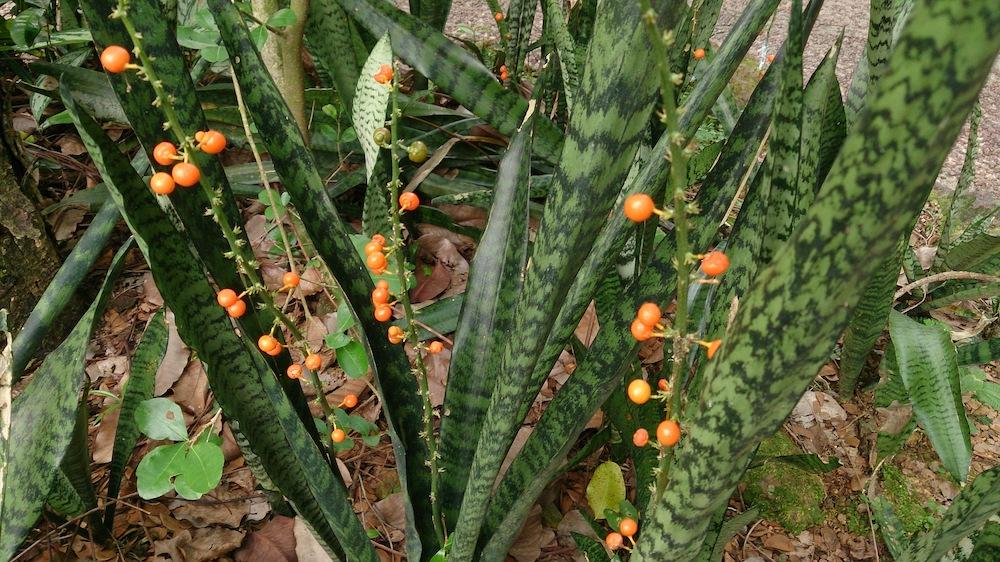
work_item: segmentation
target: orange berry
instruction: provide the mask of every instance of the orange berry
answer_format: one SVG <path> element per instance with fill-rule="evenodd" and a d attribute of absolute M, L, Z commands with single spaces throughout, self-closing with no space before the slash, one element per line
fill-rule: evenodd
<path fill-rule="evenodd" d="M 612 532 L 607 535 L 605 539 L 605 543 L 608 548 L 613 551 L 617 550 L 622 547 L 623 543 L 623 539 L 622 535 L 616 532 Z"/>
<path fill-rule="evenodd" d="M 301 365 L 297 364 L 290 364 L 286 370 L 287 376 L 291 379 L 300 379 L 303 373 L 303 369 Z"/>
<path fill-rule="evenodd" d="M 373 234 L 371 241 L 383 246 L 386 242 L 386 239 L 380 234 L 375 234 L 374 236 Z"/>
<path fill-rule="evenodd" d="M 268 334 L 264 334 L 258 338 L 258 347 L 261 351 L 265 352 L 269 352 L 271 351 L 280 345 L 276 338 Z"/>
<path fill-rule="evenodd" d="M 387 304 L 389 300 L 390 295 L 387 289 L 377 288 L 372 291 L 371 297 L 372 303 L 375 305 Z"/>
<path fill-rule="evenodd" d="M 389 326 L 387 333 L 388 340 L 393 344 L 397 344 L 401 343 L 404 339 L 405 335 L 403 330 L 398 326 Z"/>
<path fill-rule="evenodd" d="M 159 195 L 169 195 L 175 190 L 175 181 L 171 176 L 171 175 L 164 172 L 157 172 L 150 178 L 150 186 L 153 192 Z"/>
<path fill-rule="evenodd" d="M 653 332 L 651 327 L 643 323 L 637 318 L 632 323 L 630 329 L 632 336 L 639 342 L 645 341 L 653 337 Z"/>
<path fill-rule="evenodd" d="M 335 443 L 340 443 L 346 440 L 346 434 L 343 430 L 338 428 L 339 429 L 334 429 L 331 433 L 331 440 Z"/>
<path fill-rule="evenodd" d="M 374 317 L 377 321 L 381 322 L 385 322 L 389 321 L 392 317 L 392 308 L 386 304 L 381 305 L 377 305 L 374 312 Z"/>
<path fill-rule="evenodd" d="M 505 18 L 504 14 L 501 12 L 496 12 L 494 17 L 497 22 L 502 22 Z"/>
<path fill-rule="evenodd" d="M 155 146 L 153 152 L 153 159 L 159 164 L 165 166 L 171 165 L 175 160 L 177 153 L 176 147 L 171 143 L 167 141 L 163 141 Z"/>
<path fill-rule="evenodd" d="M 641 321 L 644 324 L 652 328 L 659 324 L 662 318 L 662 314 L 660 308 L 655 303 L 647 302 L 640 306 L 637 313 L 637 319 Z"/>
<path fill-rule="evenodd" d="M 768 63 L 772 63 L 774 61 L 775 57 L 775 55 L 773 54 L 768 54 L 766 58 Z"/>
<path fill-rule="evenodd" d="M 374 241 L 371 241 L 365 245 L 364 250 L 366 256 L 370 255 L 374 253 L 382 252 L 383 249 L 383 245 Z"/>
<path fill-rule="evenodd" d="M 414 211 L 419 207 L 420 201 L 418 195 L 412 192 L 404 192 L 399 197 L 399 202 L 400 208 L 404 211 Z"/>
<path fill-rule="evenodd" d="M 388 64 L 383 64 L 374 76 L 375 81 L 381 84 L 385 84 L 390 82 L 392 80 L 394 73 L 392 66 Z"/>
<path fill-rule="evenodd" d="M 664 420 L 657 426 L 657 439 L 661 446 L 671 447 L 675 445 L 679 440 L 681 432 L 680 428 L 677 422 L 673 420 Z"/>
<path fill-rule="evenodd" d="M 275 348 L 271 350 L 266 352 L 269 356 L 275 357 L 279 355 L 280 355 L 284 348 L 283 347 L 279 342 L 278 344 Z"/>
<path fill-rule="evenodd" d="M 305 367 L 311 371 L 318 371 L 322 365 L 322 361 L 321 357 L 317 354 L 314 353 L 309 355 L 305 358 L 304 363 Z"/>
<path fill-rule="evenodd" d="M 650 218 L 653 214 L 655 209 L 655 205 L 652 199 L 649 195 L 642 193 L 638 193 L 630 196 L 626 199 L 624 207 L 624 213 L 626 217 L 634 222 L 642 222 Z"/>
<path fill-rule="evenodd" d="M 658 380 L 658 389 L 664 392 L 668 391 L 669 387 L 668 383 L 665 378 L 664 380 L 662 378 Z"/>
<path fill-rule="evenodd" d="M 295 287 L 299 286 L 301 280 L 300 276 L 296 273 L 292 272 L 288 272 L 283 275 L 282 281 L 284 286 L 289 287 Z"/>
<path fill-rule="evenodd" d="M 131 55 L 127 49 L 117 45 L 111 45 L 104 49 L 100 55 L 100 62 L 105 71 L 116 74 L 124 71 L 131 60 Z"/>
<path fill-rule="evenodd" d="M 637 447 L 643 447 L 647 445 L 649 440 L 649 435 L 648 431 L 644 428 L 639 428 L 634 432 L 632 440 L 634 445 Z"/>
<path fill-rule="evenodd" d="M 714 340 L 707 343 L 706 350 L 707 358 L 711 360 L 717 352 L 721 346 L 722 342 L 721 340 Z"/>
<path fill-rule="evenodd" d="M 245 314 L 247 307 L 246 302 L 239 300 L 225 309 L 229 316 L 235 318 L 240 318 Z"/>
<path fill-rule="evenodd" d="M 440 353 L 444 348 L 443 344 L 439 341 L 434 341 L 429 344 L 428 348 L 428 352 L 434 354 Z"/>
<path fill-rule="evenodd" d="M 197 131 L 194 136 L 196 141 L 197 142 L 201 142 L 206 134 L 205 131 Z"/>
<path fill-rule="evenodd" d="M 694 50 L 693 54 L 693 58 L 696 60 L 702 60 L 705 56 L 705 50 L 702 48 L 698 48 Z"/>
<path fill-rule="evenodd" d="M 353 408 L 357 405 L 358 401 L 357 395 L 353 394 L 349 394 L 345 396 L 342 402 L 342 405 L 347 408 Z"/>
<path fill-rule="evenodd" d="M 730 264 L 729 258 L 722 251 L 713 251 L 704 255 L 701 266 L 702 271 L 707 275 L 712 276 L 717 276 L 723 274 L 728 268 Z"/>
<path fill-rule="evenodd" d="M 651 393 L 651 387 L 647 382 L 641 379 L 634 379 L 628 386 L 627 393 L 631 401 L 640 405 L 645 403 L 650 399 Z"/>
<path fill-rule="evenodd" d="M 388 263 L 385 255 L 381 252 L 377 252 L 368 255 L 366 261 L 369 268 L 373 270 L 384 270 Z"/>
<path fill-rule="evenodd" d="M 239 297 L 234 290 L 226 288 L 217 293 L 217 303 L 224 308 L 231 306 L 239 300 Z"/>
<path fill-rule="evenodd" d="M 214 130 L 205 131 L 201 138 L 195 138 L 199 143 L 198 148 L 202 151 L 208 154 L 220 154 L 226 147 L 227 141 L 225 136 L 219 132 Z"/>
<path fill-rule="evenodd" d="M 195 185 L 200 181 L 201 175 L 200 170 L 193 164 L 186 162 L 180 162 L 173 167 L 171 174 L 174 181 L 179 185 L 183 187 L 191 187 Z"/>
<path fill-rule="evenodd" d="M 506 65 L 501 65 L 500 69 L 499 70 L 499 76 L 501 80 L 502 81 L 506 81 L 509 77 L 509 71 Z"/>
<path fill-rule="evenodd" d="M 619 526 L 619 532 L 623 535 L 627 537 L 632 537 L 636 533 L 637 529 L 637 523 L 634 519 L 630 518 L 625 518 L 620 521 Z"/>

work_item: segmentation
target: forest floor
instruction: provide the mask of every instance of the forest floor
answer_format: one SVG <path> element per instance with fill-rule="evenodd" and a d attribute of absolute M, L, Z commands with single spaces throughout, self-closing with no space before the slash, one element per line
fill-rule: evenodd
<path fill-rule="evenodd" d="M 865 494 L 888 496 L 909 533 L 927 528 L 960 489 L 945 472 L 923 433 L 915 432 L 900 454 L 880 466 L 875 460 L 875 434 L 899 421 L 899 410 L 875 408 L 870 391 L 861 392 L 853 401 L 841 401 L 836 394 L 837 364 L 825 365 L 780 432 L 763 446 L 777 454 L 805 452 L 840 461 L 839 469 L 820 475 L 769 464 L 747 474 L 730 506 L 734 514 L 756 505 L 763 514 L 726 546 L 726 562 L 885 560 L 890 558 L 869 517 Z M 221 426 L 227 464 L 220 487 L 198 501 L 171 496 L 144 502 L 135 493 L 134 469 L 139 458 L 158 443 L 142 442 L 127 471 L 115 531 L 119 543 L 109 548 L 91 540 L 80 520 L 67 525 L 54 517 L 40 524 L 17 560 L 166 560 L 190 562 L 208 560 L 322 562 L 328 558 L 299 519 L 275 513 L 247 468 L 227 424 Z M 148 318 L 164 304 L 141 257 L 131 258 L 88 355 L 86 370 L 93 388 L 119 396 L 129 370 L 129 358 Z M 572 542 L 571 531 L 596 536 L 585 520 L 586 487 L 595 466 L 608 457 L 603 448 L 549 486 L 538 502 L 508 559 L 517 562 L 584 560 Z M 376 447 L 358 444 L 336 460 L 359 515 L 379 536 L 379 554 L 385 561 L 402 560 L 405 521 L 391 447 L 384 436 Z M 168 396 L 182 407 L 190 427 L 210 420 L 215 403 L 201 364 L 173 332 L 156 380 L 156 396 Z M 845 26 L 845 47 L 837 70 L 845 89 L 866 34 L 868 3 L 863 0 L 828 0 L 806 51 L 807 70 L 811 71 Z M 429 302 L 463 291 L 473 249 L 469 241 L 445 232 L 431 232 L 418 241 L 435 270 L 416 288 Z M 973 189 L 978 206 L 995 206 L 1000 198 L 1000 149 L 992 139 L 1000 138 L 1000 72 L 996 67 L 983 98 L 982 148 Z M 972 475 L 1000 463 L 1000 415 L 968 397 L 965 404 L 974 429 Z M 381 407 L 368 389 L 369 379 L 351 380 L 336 366 L 321 372 L 329 398 L 335 404 L 350 392 L 362 397 L 355 414 L 381 424 Z M 494 20 L 483 0 L 455 0 L 448 33 L 482 39 L 496 32 Z M 117 416 L 112 411 L 91 428 L 91 448 L 98 491 L 105 490 Z M 572 373 L 576 361 L 564 352 L 541 391 L 514 445 L 523 444 L 546 404 Z M 267 238 L 259 204 L 246 208 L 247 231 L 268 277 L 281 268 L 267 262 Z M 941 211 L 936 199 L 926 207 L 912 244 L 931 250 L 937 245 Z M 441 404 L 450 355 L 448 350 L 430 359 L 432 401 Z M 939 195 L 954 187 L 965 151 L 964 133 L 941 173 Z M 308 338 L 322 340 L 333 314 L 320 304 L 312 320 L 299 317 Z M 785 2 L 767 38 L 759 43 L 773 53 L 781 42 L 789 8 Z M 715 40 L 723 38 L 746 0 L 730 0 L 725 3 Z M 576 334 L 586 344 L 598 329 L 593 313 L 585 316 Z M 644 364 L 656 365 L 664 353 L 652 343 L 640 353 Z M 963 316 L 941 316 L 955 331 L 974 329 Z M 92 396 L 91 413 L 105 412 L 113 402 L 105 395 Z M 481 213 L 449 209 L 456 221 L 483 221 Z M 61 217 L 64 241 L 74 236 L 78 223 Z M 986 369 L 995 381 L 999 372 L 993 365 Z M 602 425 L 600 413 L 591 422 L 592 428 Z"/>

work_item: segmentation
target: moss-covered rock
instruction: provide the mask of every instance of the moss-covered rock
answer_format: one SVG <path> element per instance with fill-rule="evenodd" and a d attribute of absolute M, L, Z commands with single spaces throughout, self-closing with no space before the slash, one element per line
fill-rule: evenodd
<path fill-rule="evenodd" d="M 886 498 L 892 505 L 896 514 L 903 526 L 903 530 L 908 534 L 927 529 L 934 523 L 934 514 L 918 496 L 906 475 L 895 465 L 886 463 L 881 472 L 882 484 Z"/>
<path fill-rule="evenodd" d="M 779 524 L 790 532 L 796 534 L 821 523 L 824 518 L 824 511 L 821 505 L 825 497 L 825 490 L 822 478 L 816 475 L 781 462 L 767 462 L 760 466 L 749 471 L 744 479 L 744 497 L 750 504 L 758 507 L 763 517 Z M 774 436 L 762 442 L 757 454 L 757 460 L 776 456 L 802 454 L 802 452 L 782 431 Z"/>

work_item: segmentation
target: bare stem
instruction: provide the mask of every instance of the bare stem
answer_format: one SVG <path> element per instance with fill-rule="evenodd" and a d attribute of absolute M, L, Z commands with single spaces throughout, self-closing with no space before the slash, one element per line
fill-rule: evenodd
<path fill-rule="evenodd" d="M 391 180 L 389 184 L 392 231 L 392 255 L 394 256 L 396 275 L 401 288 L 397 297 L 403 308 L 406 322 L 406 336 L 415 349 L 415 367 L 413 371 L 416 375 L 423 404 L 423 435 L 428 450 L 431 488 L 432 518 L 437 537 L 442 545 L 445 541 L 445 531 L 438 494 L 439 486 L 439 476 L 437 447 L 433 424 L 433 407 L 430 398 L 427 372 L 422 353 L 426 347 L 420 342 L 414 314 L 408 295 L 409 278 L 410 274 L 406 268 L 402 228 L 400 218 L 401 210 L 398 203 L 399 191 L 401 186 L 400 173 L 399 119 L 401 115 L 398 105 L 398 73 L 394 73 L 391 88 L 391 144 L 390 148 L 391 160 Z"/>

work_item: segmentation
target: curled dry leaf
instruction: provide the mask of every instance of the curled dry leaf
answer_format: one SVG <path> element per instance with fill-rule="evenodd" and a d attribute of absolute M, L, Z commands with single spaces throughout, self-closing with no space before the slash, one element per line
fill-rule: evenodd
<path fill-rule="evenodd" d="M 218 559 L 239 547 L 245 534 L 244 532 L 223 528 L 215 527 L 201 529 L 183 530 L 169 537 L 154 543 L 154 552 L 157 557 L 166 556 L 170 558 L 171 562 L 205 562 Z"/>
<path fill-rule="evenodd" d="M 232 528 L 238 528 L 245 516 L 249 513 L 253 497 L 239 487 L 231 489 L 224 484 L 211 492 L 211 498 L 206 497 L 209 501 L 191 501 L 173 500 L 169 502 L 169 506 L 175 518 L 189 522 L 197 528 L 203 528 L 219 525 Z"/>
<path fill-rule="evenodd" d="M 282 516 L 275 516 L 260 529 L 250 534 L 244 544 L 234 555 L 235 562 L 294 562 L 298 560 L 295 549 L 296 545 L 294 531 L 294 519 Z"/>
<path fill-rule="evenodd" d="M 293 530 L 295 541 L 295 553 L 300 562 L 332 562 L 332 559 L 322 546 L 315 538 L 303 519 L 297 516 L 294 521 Z"/>
<path fill-rule="evenodd" d="M 525 522 L 517 539 L 511 547 L 508 554 L 518 562 L 535 562 L 541 554 L 542 548 L 552 542 L 555 538 L 555 533 L 550 529 L 542 525 L 541 508 L 537 503 L 532 509 Z"/>
<path fill-rule="evenodd" d="M 178 334 L 175 323 L 173 313 L 168 311 L 166 318 L 168 326 L 168 339 L 167 348 L 156 374 L 154 396 L 161 396 L 169 390 L 182 375 L 190 357 L 191 353 Z"/>

